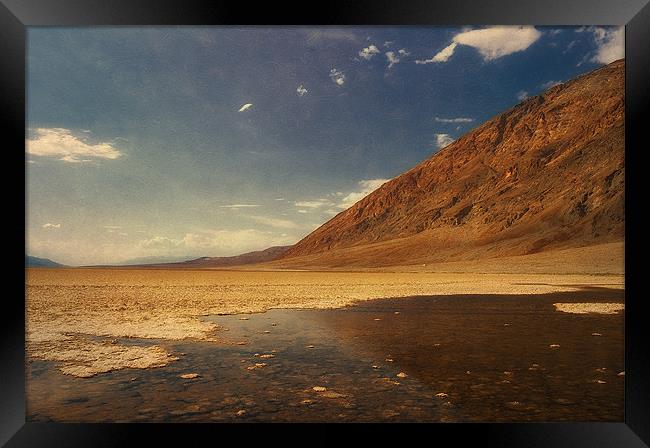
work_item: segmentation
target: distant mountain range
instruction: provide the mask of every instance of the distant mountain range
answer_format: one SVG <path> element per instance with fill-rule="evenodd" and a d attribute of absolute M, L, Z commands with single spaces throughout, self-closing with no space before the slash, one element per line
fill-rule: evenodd
<path fill-rule="evenodd" d="M 26 255 L 25 258 L 25 267 L 64 267 L 65 265 L 58 263 L 46 258 L 40 258 L 32 256 Z"/>
<path fill-rule="evenodd" d="M 256 251 L 234 256 L 222 257 L 203 257 L 186 261 L 169 263 L 152 263 L 142 264 L 140 266 L 166 268 L 206 268 L 227 267 L 241 265 L 263 263 L 272 261 L 277 259 L 284 255 L 291 246 L 275 246 L 260 251 Z"/>
<path fill-rule="evenodd" d="M 620 60 L 552 88 L 542 94 L 528 99 L 479 126 L 407 172 L 391 180 L 311 233 L 288 250 L 275 265 L 279 267 L 304 267 L 381 266 L 427 262 L 477 259 L 534 253 L 551 249 L 584 246 L 611 241 L 622 241 L 624 236 L 624 60 Z"/>

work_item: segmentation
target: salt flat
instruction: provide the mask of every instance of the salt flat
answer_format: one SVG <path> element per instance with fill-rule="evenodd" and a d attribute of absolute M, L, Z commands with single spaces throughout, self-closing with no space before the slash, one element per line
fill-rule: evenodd
<path fill-rule="evenodd" d="M 177 270 L 117 269 L 35 269 L 27 269 L 26 301 L 27 315 L 27 349 L 30 358 L 57 361 L 63 373 L 84 377 L 121 368 L 146 368 L 163 366 L 176 359 L 156 344 L 156 340 L 195 339 L 220 343 L 220 330 L 217 325 L 200 319 L 208 315 L 261 312 L 274 308 L 334 308 L 348 306 L 360 301 L 379 298 L 463 294 L 537 294 L 578 290 L 582 287 L 602 286 L 624 289 L 624 277 L 619 274 L 564 274 L 392 272 L 336 272 Z M 134 347 L 122 346 L 111 338 L 126 337 L 152 339 L 152 345 L 146 353 Z"/>

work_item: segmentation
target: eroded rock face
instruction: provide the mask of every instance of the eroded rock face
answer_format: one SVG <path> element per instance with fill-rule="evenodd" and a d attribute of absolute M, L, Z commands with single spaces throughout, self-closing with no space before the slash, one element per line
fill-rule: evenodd
<path fill-rule="evenodd" d="M 429 252 L 433 256 L 453 244 L 474 247 L 498 246 L 497 255 L 511 255 L 537 252 L 548 248 L 577 246 L 622 238 L 624 229 L 624 61 L 620 60 L 533 97 L 490 120 L 407 172 L 386 183 L 377 190 L 319 228 L 288 250 L 284 259 L 328 252 L 402 238 L 399 250 L 391 246 L 392 255 L 382 257 L 382 264 L 401 263 L 409 256 Z M 358 250 L 349 257 L 363 257 L 363 251 Z"/>

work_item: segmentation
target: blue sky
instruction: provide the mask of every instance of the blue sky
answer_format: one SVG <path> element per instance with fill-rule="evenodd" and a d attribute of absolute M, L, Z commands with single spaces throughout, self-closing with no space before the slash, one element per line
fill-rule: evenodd
<path fill-rule="evenodd" d="M 294 242 L 392 177 L 404 172 L 481 123 L 530 96 L 623 56 L 623 28 L 606 27 L 554 28 L 536 27 L 193 27 L 35 28 L 28 29 L 26 174 L 27 178 L 27 253 L 69 264 L 117 263 L 143 257 L 169 259 L 229 255 Z"/>

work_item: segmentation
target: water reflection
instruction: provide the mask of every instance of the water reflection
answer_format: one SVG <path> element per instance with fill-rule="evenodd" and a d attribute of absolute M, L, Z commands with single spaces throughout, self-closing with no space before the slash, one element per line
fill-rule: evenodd
<path fill-rule="evenodd" d="M 144 370 L 127 369 L 83 379 L 62 375 L 51 362 L 35 361 L 28 365 L 28 419 L 34 421 L 454 421 L 623 421 L 624 377 L 618 375 L 623 369 L 623 315 L 576 315 L 554 311 L 553 302 L 623 302 L 623 291 L 594 288 L 577 292 L 530 296 L 449 296 L 375 300 L 339 310 L 274 310 L 260 314 L 207 317 L 225 328 L 220 343 L 128 340 L 123 343 L 161 344 L 181 359 L 163 368 Z M 186 374 L 197 374 L 196 378 L 180 378 Z"/>

